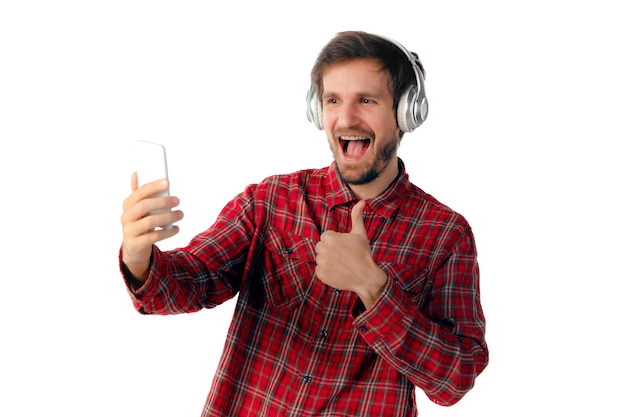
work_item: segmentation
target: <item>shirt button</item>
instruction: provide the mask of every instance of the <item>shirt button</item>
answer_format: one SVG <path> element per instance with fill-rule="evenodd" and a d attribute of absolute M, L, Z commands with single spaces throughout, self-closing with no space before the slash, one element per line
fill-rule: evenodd
<path fill-rule="evenodd" d="M 362 333 L 363 332 L 367 331 L 367 328 L 364 326 L 360 326 L 359 329 Z"/>
<path fill-rule="evenodd" d="M 322 330 L 321 333 L 321 337 L 326 338 L 328 336 L 328 332 L 326 330 Z"/>
<path fill-rule="evenodd" d="M 312 381 L 312 377 L 307 375 L 303 377 L 303 381 L 308 384 L 309 383 Z"/>
<path fill-rule="evenodd" d="M 334 293 L 337 294 L 338 294 L 342 291 L 338 289 L 334 289 Z"/>
<path fill-rule="evenodd" d="M 284 249 L 285 254 L 290 255 L 294 252 L 293 251 L 291 248 L 285 248 L 285 251 Z"/>

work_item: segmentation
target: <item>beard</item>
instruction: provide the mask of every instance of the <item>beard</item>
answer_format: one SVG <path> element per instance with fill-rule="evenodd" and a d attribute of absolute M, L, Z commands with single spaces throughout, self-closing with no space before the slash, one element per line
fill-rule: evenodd
<path fill-rule="evenodd" d="M 376 180 L 388 165 L 396 153 L 399 146 L 399 139 L 388 141 L 377 154 L 373 163 L 362 172 L 356 172 L 351 175 L 348 173 L 349 167 L 341 166 L 337 164 L 337 169 L 340 179 L 345 183 L 349 185 L 364 185 Z"/>

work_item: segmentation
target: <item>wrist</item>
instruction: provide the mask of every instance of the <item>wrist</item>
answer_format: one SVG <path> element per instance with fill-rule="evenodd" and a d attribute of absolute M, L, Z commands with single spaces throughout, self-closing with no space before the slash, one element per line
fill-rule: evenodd
<path fill-rule="evenodd" d="M 122 262 L 121 268 L 122 268 L 123 275 L 126 281 L 130 287 L 134 290 L 136 290 L 143 286 L 148 277 L 149 273 L 149 268 L 144 273 L 136 274 L 130 269 L 126 263 Z"/>
<path fill-rule="evenodd" d="M 367 280 L 365 286 L 357 292 L 357 294 L 363 303 L 366 309 L 369 309 L 378 299 L 382 294 L 386 288 L 388 283 L 388 278 L 383 269 L 377 268 L 377 273 Z"/>
<path fill-rule="evenodd" d="M 133 278 L 138 281 L 144 282 L 148 278 L 153 255 L 151 247 L 149 252 L 145 255 L 137 255 L 128 250 L 122 244 L 121 260 L 126 274 L 127 273 Z"/>

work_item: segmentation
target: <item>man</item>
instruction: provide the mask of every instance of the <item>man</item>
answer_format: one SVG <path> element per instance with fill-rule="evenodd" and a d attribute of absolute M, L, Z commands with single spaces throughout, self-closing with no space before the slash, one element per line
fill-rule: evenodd
<path fill-rule="evenodd" d="M 224 207 L 213 226 L 196 236 L 185 249 L 163 252 L 153 244 L 177 233 L 179 228 L 160 229 L 183 218 L 179 210 L 157 215 L 147 215 L 151 210 L 175 208 L 179 202 L 176 197 L 153 197 L 168 185 L 162 180 L 139 187 L 133 174 L 132 193 L 125 201 L 121 219 L 124 235 L 120 256 L 122 270 L 136 309 L 145 314 L 173 314 L 212 308 L 237 295 L 238 300 L 226 343 L 202 416 L 416 416 L 415 387 L 421 388 L 433 402 L 451 406 L 464 396 L 488 363 L 484 318 L 480 302 L 478 265 L 472 232 L 465 219 L 408 181 L 408 176 L 397 152 L 402 136 L 420 125 L 428 113 L 419 58 L 392 40 L 361 32 L 341 32 L 323 48 L 313 68 L 308 114 L 318 127 L 324 129 L 335 160 L 329 167 L 273 176 L 248 187 Z"/>

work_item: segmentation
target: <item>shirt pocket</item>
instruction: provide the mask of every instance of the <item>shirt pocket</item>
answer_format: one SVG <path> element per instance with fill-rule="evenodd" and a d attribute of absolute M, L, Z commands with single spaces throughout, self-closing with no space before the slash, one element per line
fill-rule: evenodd
<path fill-rule="evenodd" d="M 294 234 L 285 230 L 269 227 L 266 232 L 265 241 L 264 265 L 262 277 L 262 290 L 269 303 L 275 307 L 291 309 L 298 307 L 302 302 L 309 290 L 315 278 L 315 240 Z"/>
<path fill-rule="evenodd" d="M 398 264 L 382 263 L 381 267 L 395 283 L 399 285 L 402 291 L 407 294 L 409 300 L 420 308 L 422 307 L 423 303 L 427 301 L 431 285 L 431 282 L 428 278 L 429 270 L 426 268 L 421 268 L 411 264 Z"/>

